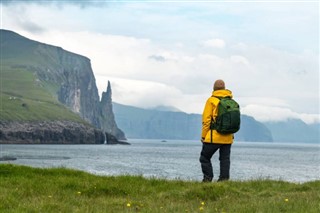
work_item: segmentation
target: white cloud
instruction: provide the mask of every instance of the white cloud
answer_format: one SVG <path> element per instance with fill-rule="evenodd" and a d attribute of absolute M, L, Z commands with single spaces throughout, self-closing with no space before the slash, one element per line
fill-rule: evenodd
<path fill-rule="evenodd" d="M 224 40 L 222 39 L 209 39 L 211 40 L 204 41 L 203 44 L 204 46 L 208 47 L 219 48 L 223 48 L 221 49 L 225 48 L 226 44 Z"/>
<path fill-rule="evenodd" d="M 161 105 L 170 105 L 168 106 L 176 105 L 176 100 L 179 100 L 183 95 L 178 89 L 168 85 L 156 82 L 145 81 L 111 77 L 101 76 L 98 75 L 96 80 L 98 89 L 100 94 L 106 90 L 106 86 L 108 81 L 110 81 L 113 95 L 112 97 L 114 102 L 145 108 L 149 108 Z"/>
<path fill-rule="evenodd" d="M 249 63 L 248 59 L 243 56 L 237 55 L 232 55 L 230 58 L 232 62 L 239 64 L 248 65 L 249 65 Z"/>
<path fill-rule="evenodd" d="M 320 118 L 319 114 L 313 114 L 299 113 L 295 112 L 288 108 L 275 107 L 262 105 L 248 105 L 241 109 L 242 113 L 253 117 L 257 120 L 262 122 L 275 121 L 284 121 L 290 119 L 300 119 L 306 123 L 309 124 L 315 123 L 319 123 L 320 122 Z"/>
<path fill-rule="evenodd" d="M 288 103 L 283 99 L 282 99 L 271 97 L 263 96 L 265 97 L 239 97 L 238 99 L 241 106 L 244 107 L 248 105 L 254 105 L 270 107 L 283 108 L 288 108 L 290 107 Z"/>

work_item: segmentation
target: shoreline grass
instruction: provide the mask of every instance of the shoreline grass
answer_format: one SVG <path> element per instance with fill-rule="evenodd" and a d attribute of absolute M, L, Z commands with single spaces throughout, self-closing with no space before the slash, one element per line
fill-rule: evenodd
<path fill-rule="evenodd" d="M 0 212 L 221 212 L 246 212 L 320 212 L 320 180 L 299 184 L 282 181 L 266 180 L 238 181 L 203 183 L 193 181 L 169 180 L 150 178 L 145 178 L 141 176 L 97 176 L 85 172 L 62 168 L 56 168 L 44 169 L 6 164 L 0 164 Z"/>

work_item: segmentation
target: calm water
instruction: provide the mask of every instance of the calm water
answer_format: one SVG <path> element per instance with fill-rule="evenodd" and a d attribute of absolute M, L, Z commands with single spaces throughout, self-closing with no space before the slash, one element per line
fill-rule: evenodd
<path fill-rule="evenodd" d="M 172 141 L 162 142 L 159 140 L 147 140 L 134 139 L 130 140 L 131 146 L 119 145 L 4 145 L 0 145 L 0 157 L 7 156 L 12 156 L 18 159 L 14 161 L 4 161 L 0 162 L 38 167 L 63 167 L 81 170 L 100 175 L 120 175 L 124 174 L 141 175 L 148 177 L 154 177 L 172 179 L 195 180 L 200 181 L 202 177 L 199 160 L 199 154 L 201 150 L 201 143 L 193 141 Z M 278 180 L 284 180 L 292 182 L 303 182 L 315 180 L 320 180 L 320 144 L 300 144 L 235 142 L 232 147 L 231 154 L 231 178 L 234 180 L 244 180 L 262 178 L 266 178 Z M 218 153 L 216 153 L 213 160 L 215 179 L 219 176 L 219 168 Z"/>

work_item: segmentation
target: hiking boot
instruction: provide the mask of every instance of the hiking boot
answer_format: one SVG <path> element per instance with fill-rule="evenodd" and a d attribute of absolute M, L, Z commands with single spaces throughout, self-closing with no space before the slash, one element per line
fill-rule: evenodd
<path fill-rule="evenodd" d="M 202 181 L 203 182 L 212 182 L 212 179 L 214 178 L 210 177 L 204 177 Z"/>
<path fill-rule="evenodd" d="M 228 178 L 219 178 L 217 181 L 217 182 L 228 181 L 230 179 Z"/>

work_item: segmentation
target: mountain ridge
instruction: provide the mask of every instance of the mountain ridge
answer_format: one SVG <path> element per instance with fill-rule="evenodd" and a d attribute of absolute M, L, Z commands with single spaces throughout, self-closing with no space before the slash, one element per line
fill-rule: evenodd
<path fill-rule="evenodd" d="M 142 108 L 120 104 L 113 102 L 114 107 L 114 111 L 118 125 L 126 132 L 129 138 L 172 139 L 188 139 L 197 140 L 200 138 L 201 124 L 201 114 L 170 111 L 160 111 L 156 108 Z M 241 120 L 241 126 L 240 131 L 235 134 L 235 140 L 241 141 L 264 142 L 270 142 L 311 143 L 319 143 L 320 138 L 319 137 L 320 124 L 315 124 L 309 125 L 298 119 L 279 122 L 259 122 L 253 117 L 245 115 L 242 115 Z M 180 138 L 171 134 L 169 138 L 167 135 L 159 135 L 155 130 L 154 135 L 145 133 L 145 131 L 154 131 L 154 126 L 158 126 L 152 120 L 159 124 L 163 123 L 167 117 L 183 117 L 188 128 L 183 126 L 179 121 L 176 121 L 184 130 L 178 134 Z M 178 132 L 182 130 L 178 128 L 172 127 L 165 131 L 169 131 L 173 129 Z M 186 135 L 182 134 L 187 131 Z M 168 107 L 165 109 L 169 109 L 172 107 Z M 177 112 L 179 116 L 175 115 Z M 143 117 L 140 120 L 139 117 Z M 172 124 L 168 124 L 169 127 Z"/>
<path fill-rule="evenodd" d="M 126 132 L 127 137 L 132 138 L 157 139 L 186 139 L 199 140 L 201 136 L 201 131 L 202 115 L 198 114 L 190 114 L 183 112 L 175 112 L 161 111 L 150 109 L 145 109 L 121 104 L 113 102 L 113 107 L 116 121 L 120 128 Z M 242 122 L 246 125 L 242 125 L 240 131 L 235 134 L 235 139 L 239 141 L 271 142 L 274 141 L 270 132 L 263 124 L 258 122 L 253 118 L 248 116 L 242 115 Z"/>

